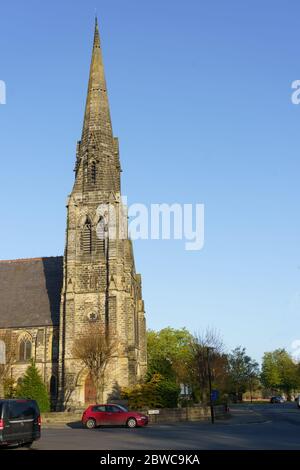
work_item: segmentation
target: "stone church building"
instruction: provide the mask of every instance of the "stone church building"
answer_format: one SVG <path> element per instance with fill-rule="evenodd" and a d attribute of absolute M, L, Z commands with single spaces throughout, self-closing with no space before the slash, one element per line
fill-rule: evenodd
<path fill-rule="evenodd" d="M 133 385 L 143 378 L 147 367 L 146 346 L 146 327 L 140 275 L 135 270 L 132 242 L 127 236 L 127 216 L 121 198 L 120 175 L 121 171 L 117 138 L 113 135 L 98 26 L 96 21 L 82 136 L 77 145 L 74 186 L 67 202 L 67 217 L 66 242 L 64 256 L 54 257 L 0 261 L 0 340 L 6 344 L 6 357 L 8 362 L 8 351 L 12 351 L 7 375 L 16 382 L 23 375 L 31 359 L 34 359 L 49 390 L 53 405 L 58 409 L 83 406 L 95 400 L 95 390 L 89 373 L 81 361 L 74 356 L 74 341 L 92 326 L 114 337 L 117 346 L 106 373 L 104 395 L 106 399 L 117 398 L 119 387 Z"/>

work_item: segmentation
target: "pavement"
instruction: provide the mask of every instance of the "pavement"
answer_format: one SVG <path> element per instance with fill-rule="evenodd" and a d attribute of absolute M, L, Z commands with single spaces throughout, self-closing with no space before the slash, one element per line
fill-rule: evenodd
<path fill-rule="evenodd" d="M 130 429 L 117 427 L 103 427 L 92 430 L 82 429 L 78 423 L 58 427 L 44 428 L 42 432 L 42 438 L 34 443 L 33 448 L 37 450 L 51 449 L 116 450 L 128 450 L 132 449 L 151 450 L 203 450 L 208 449 L 231 450 L 258 449 L 285 450 L 300 449 L 300 412 L 295 403 L 275 404 L 267 403 L 263 405 L 235 405 L 230 408 L 230 418 L 226 420 L 219 420 L 213 425 L 208 422 L 183 422 L 175 424 L 151 425 L 145 428 Z"/>

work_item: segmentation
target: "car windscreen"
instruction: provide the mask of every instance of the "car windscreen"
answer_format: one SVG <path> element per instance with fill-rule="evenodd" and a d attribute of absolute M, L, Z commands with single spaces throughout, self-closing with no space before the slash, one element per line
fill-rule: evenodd
<path fill-rule="evenodd" d="M 1 402 L 0 403 L 0 420 L 2 417 L 2 410 L 3 406 Z"/>
<path fill-rule="evenodd" d="M 14 401 L 9 403 L 9 419 L 33 419 L 37 417 L 39 413 L 35 404 L 35 402 L 27 401 Z"/>

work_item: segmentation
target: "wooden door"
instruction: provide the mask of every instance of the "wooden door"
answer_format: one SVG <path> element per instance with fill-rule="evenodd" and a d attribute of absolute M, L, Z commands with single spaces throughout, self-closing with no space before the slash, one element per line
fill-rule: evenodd
<path fill-rule="evenodd" d="M 95 404 L 96 402 L 96 389 L 92 379 L 90 375 L 89 375 L 86 380 L 85 383 L 85 403 L 88 404 Z"/>

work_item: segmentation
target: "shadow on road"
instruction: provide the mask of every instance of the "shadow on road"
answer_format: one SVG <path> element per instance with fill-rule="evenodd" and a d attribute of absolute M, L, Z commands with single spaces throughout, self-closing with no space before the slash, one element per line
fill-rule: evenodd
<path fill-rule="evenodd" d="M 81 421 L 77 421 L 75 422 L 70 422 L 65 424 L 70 428 L 75 429 L 82 429 L 84 428 Z"/>

